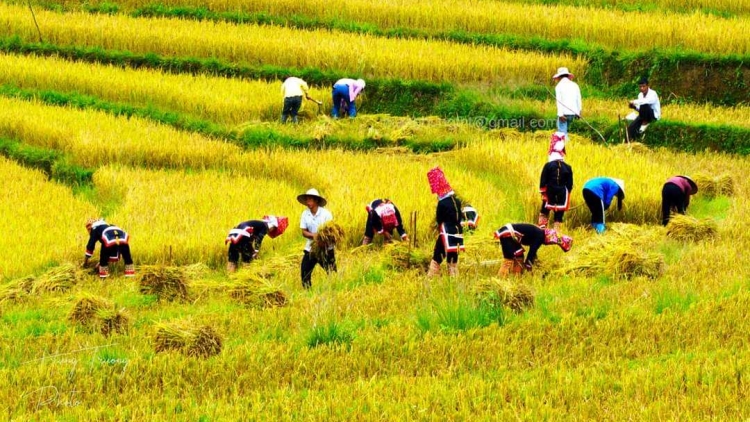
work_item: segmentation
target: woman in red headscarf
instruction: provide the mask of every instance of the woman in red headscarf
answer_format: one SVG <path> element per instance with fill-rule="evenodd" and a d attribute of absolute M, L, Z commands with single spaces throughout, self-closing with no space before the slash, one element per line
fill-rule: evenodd
<path fill-rule="evenodd" d="M 227 272 L 233 272 L 237 270 L 239 260 L 241 255 L 243 263 L 249 263 L 257 257 L 262 241 L 266 235 L 273 238 L 283 234 L 288 225 L 288 217 L 264 216 L 262 220 L 252 220 L 243 222 L 239 224 L 231 230 L 225 240 L 225 244 L 229 244 L 228 255 Z"/>
<path fill-rule="evenodd" d="M 463 239 L 463 232 L 461 224 L 462 208 L 461 202 L 447 181 L 443 172 L 439 167 L 435 167 L 427 173 L 432 193 L 436 194 L 438 198 L 436 217 L 439 235 L 434 248 L 432 260 L 429 267 L 428 276 L 436 276 L 440 274 L 440 265 L 443 260 L 447 260 L 448 269 L 451 277 L 456 277 L 458 273 L 458 252 L 464 250 Z"/>

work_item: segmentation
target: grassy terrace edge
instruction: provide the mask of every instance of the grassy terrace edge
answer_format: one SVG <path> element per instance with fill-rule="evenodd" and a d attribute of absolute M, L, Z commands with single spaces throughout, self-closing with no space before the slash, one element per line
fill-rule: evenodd
<path fill-rule="evenodd" d="M 201 7 L 171 7 L 156 3 L 128 12 L 122 11 L 117 2 L 105 2 L 97 5 L 87 5 L 82 8 L 91 13 L 115 14 L 123 12 L 135 17 L 171 17 L 184 19 L 218 21 L 242 24 L 257 24 L 276 25 L 302 29 L 325 29 L 395 38 L 436 39 L 465 44 L 472 44 L 546 53 L 568 53 L 576 57 L 585 57 L 589 62 L 587 69 L 587 83 L 611 95 L 618 96 L 632 96 L 634 83 L 643 75 L 648 75 L 655 86 L 686 101 L 709 102 L 716 104 L 730 106 L 746 103 L 750 97 L 750 69 L 747 65 L 750 57 L 743 55 L 714 55 L 696 52 L 667 49 L 657 49 L 646 52 L 616 51 L 580 40 L 549 40 L 539 37 L 528 37 L 509 34 L 496 34 L 474 33 L 454 30 L 437 32 L 406 28 L 383 28 L 368 23 L 335 19 L 325 20 L 296 15 L 282 16 L 266 13 L 220 12 Z M 62 4 L 46 2 L 41 6 L 59 11 L 66 10 Z"/>

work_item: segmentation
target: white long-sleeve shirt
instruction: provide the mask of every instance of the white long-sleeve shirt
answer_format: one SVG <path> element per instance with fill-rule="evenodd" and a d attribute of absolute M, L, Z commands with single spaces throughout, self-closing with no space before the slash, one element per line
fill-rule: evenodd
<path fill-rule="evenodd" d="M 291 97 L 302 96 L 306 96 L 309 89 L 307 83 L 303 80 L 299 78 L 295 77 L 289 77 L 284 81 L 282 85 L 281 90 L 284 95 L 284 98 Z"/>
<path fill-rule="evenodd" d="M 638 94 L 638 99 L 633 101 L 633 105 L 638 109 L 640 109 L 640 105 L 647 104 L 653 108 L 654 116 L 657 120 L 660 119 L 661 114 L 660 105 L 660 101 L 657 93 L 653 90 L 649 88 L 645 97 L 642 92 Z"/>
<path fill-rule="evenodd" d="M 580 89 L 578 85 L 567 77 L 563 77 L 558 83 L 555 88 L 557 107 L 557 117 L 565 115 L 573 115 L 580 116 L 582 109 L 582 102 Z"/>

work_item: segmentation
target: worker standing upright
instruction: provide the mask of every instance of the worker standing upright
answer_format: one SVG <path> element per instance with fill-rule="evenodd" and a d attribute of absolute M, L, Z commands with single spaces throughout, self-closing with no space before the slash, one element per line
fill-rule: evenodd
<path fill-rule="evenodd" d="M 440 274 L 440 264 L 446 259 L 450 277 L 458 277 L 458 252 L 464 250 L 463 228 L 461 224 L 462 210 L 461 200 L 455 194 L 445 177 L 441 167 L 435 167 L 428 172 L 427 176 L 431 188 L 431 192 L 437 195 L 438 201 L 436 212 L 436 221 L 439 234 L 434 247 L 432 260 L 429 265 L 428 276 L 436 276 Z"/>
<path fill-rule="evenodd" d="M 577 83 L 573 82 L 574 75 L 568 71 L 567 67 L 559 67 L 553 78 L 557 83 L 555 88 L 557 109 L 557 130 L 567 135 L 570 127 L 574 119 L 581 117 L 582 109 L 582 102 L 580 89 Z"/>
<path fill-rule="evenodd" d="M 548 161 L 543 168 L 540 179 L 540 192 L 542 196 L 542 204 L 538 220 L 538 226 L 541 228 L 546 228 L 548 224 L 550 212 L 554 210 L 554 229 L 559 230 L 563 221 L 564 215 L 570 206 L 570 193 L 573 188 L 573 172 L 571 167 L 564 161 L 565 153 L 565 143 L 566 137 L 564 133 L 557 132 L 552 135 L 552 140 L 548 156 Z"/>
<path fill-rule="evenodd" d="M 286 123 L 289 117 L 291 117 L 293 123 L 298 123 L 298 113 L 301 106 L 303 95 L 306 99 L 311 100 L 309 93 L 309 87 L 305 81 L 297 77 L 287 76 L 281 86 L 281 91 L 284 96 L 284 101 L 281 119 L 281 123 Z"/>

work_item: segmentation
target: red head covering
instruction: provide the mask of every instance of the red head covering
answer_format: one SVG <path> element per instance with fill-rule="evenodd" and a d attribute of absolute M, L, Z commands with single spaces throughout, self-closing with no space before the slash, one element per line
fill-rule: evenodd
<path fill-rule="evenodd" d="M 427 174 L 428 180 L 431 188 L 431 192 L 437 194 L 438 196 L 442 196 L 453 190 L 446 179 L 442 170 L 439 166 L 430 170 Z"/>
<path fill-rule="evenodd" d="M 287 217 L 281 216 L 277 217 L 273 216 L 264 216 L 263 219 L 269 226 L 269 231 L 268 233 L 269 237 L 274 238 L 284 233 L 289 223 Z"/>

